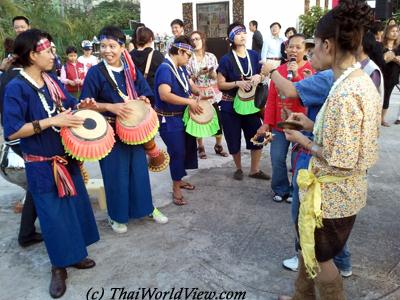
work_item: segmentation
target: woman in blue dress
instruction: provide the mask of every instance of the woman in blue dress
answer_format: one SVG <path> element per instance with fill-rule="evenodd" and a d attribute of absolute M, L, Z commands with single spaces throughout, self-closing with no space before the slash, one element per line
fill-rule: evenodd
<path fill-rule="evenodd" d="M 259 63 L 260 59 L 259 55 L 256 51 L 246 49 L 246 30 L 243 24 L 237 23 L 233 23 L 228 28 L 228 37 L 231 44 L 231 51 L 221 58 L 217 73 L 218 87 L 223 93 L 222 99 L 219 103 L 220 107 L 222 123 L 229 152 L 232 156 L 236 167 L 233 178 L 239 180 L 243 180 L 243 174 L 241 160 L 241 136 L 243 132 L 246 142 L 246 148 L 251 151 L 251 164 L 249 177 L 260 179 L 269 180 L 270 176 L 261 171 L 259 167 L 261 156 L 261 146 L 257 146 L 251 143 L 250 139 L 255 135 L 261 123 L 260 118 L 258 114 L 259 110 L 254 105 L 254 101 L 236 101 L 235 97 L 239 89 L 247 90 L 261 81 L 261 67 Z M 234 107 L 239 103 L 241 107 Z"/>
<path fill-rule="evenodd" d="M 55 76 L 45 73 L 53 68 L 54 57 L 48 38 L 48 34 L 36 29 L 32 29 L 20 34 L 15 40 L 14 51 L 17 56 L 18 63 L 23 67 L 20 74 L 7 85 L 4 100 L 4 135 L 7 140 L 21 139 L 20 146 L 24 156 L 29 190 L 32 194 L 40 223 L 43 237 L 52 266 L 52 275 L 49 292 L 53 298 L 59 298 L 65 293 L 66 287 L 65 281 L 67 277 L 66 267 L 74 267 L 80 269 L 91 268 L 95 266 L 95 262 L 87 257 L 87 246 L 99 240 L 99 235 L 88 195 L 81 175 L 79 163 L 66 155 L 61 140 L 59 132 L 59 127 L 75 127 L 83 124 L 83 119 L 71 114 L 71 109 L 76 109 L 78 105 L 77 100 L 69 95 Z M 90 109 L 96 105 L 93 100 L 86 99 L 79 105 Z"/>
<path fill-rule="evenodd" d="M 151 215 L 156 222 L 165 223 L 169 220 L 158 209 L 153 206 L 146 154 L 143 145 L 130 145 L 123 143 L 116 135 L 116 142 L 111 152 L 99 162 L 104 183 L 110 225 L 115 232 L 124 233 L 128 230 L 126 225 L 131 218 L 140 218 Z M 99 34 L 100 44 L 100 51 L 103 61 L 97 65 L 90 68 L 86 76 L 82 90 L 81 99 L 88 97 L 96 99 L 99 112 L 106 116 L 111 125 L 115 127 L 115 116 L 126 118 L 130 112 L 129 108 L 124 101 L 133 96 L 127 96 L 134 90 L 141 100 L 148 101 L 147 97 L 153 94 L 142 74 L 134 67 L 129 67 L 126 58 L 130 59 L 130 55 L 122 55 L 125 51 L 125 36 L 121 30 L 113 26 L 103 27 Z M 134 73 L 136 78 L 131 77 Z"/>
<path fill-rule="evenodd" d="M 175 39 L 170 48 L 167 56 L 163 63 L 158 67 L 155 77 L 155 108 L 159 116 L 160 124 L 160 135 L 166 145 L 170 158 L 170 171 L 173 184 L 173 203 L 177 205 L 185 205 L 187 203 L 182 194 L 181 189 L 194 190 L 195 186 L 181 179 L 187 175 L 186 169 L 195 169 L 198 167 L 196 138 L 186 133 L 182 117 L 184 111 L 188 105 L 193 113 L 201 113 L 202 109 L 196 100 L 191 98 L 191 94 L 187 70 L 185 66 L 188 62 L 193 52 L 189 38 L 182 36 Z"/>

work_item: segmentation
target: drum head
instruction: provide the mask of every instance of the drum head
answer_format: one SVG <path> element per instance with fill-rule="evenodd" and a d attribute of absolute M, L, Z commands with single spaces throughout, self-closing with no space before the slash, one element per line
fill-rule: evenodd
<path fill-rule="evenodd" d="M 255 93 L 256 89 L 256 85 L 252 85 L 250 89 L 248 90 L 244 90 L 240 88 L 238 90 L 238 95 L 240 99 L 244 101 L 253 100 L 254 98 Z"/>
<path fill-rule="evenodd" d="M 70 128 L 72 134 L 82 140 L 92 141 L 93 140 L 97 140 L 105 136 L 107 132 L 108 126 L 106 119 L 99 113 L 95 111 L 86 109 L 82 109 L 75 112 L 73 114 L 80 117 L 85 119 L 83 125 L 76 128 Z"/>
<path fill-rule="evenodd" d="M 190 111 L 190 118 L 197 123 L 201 124 L 205 124 L 210 122 L 213 118 L 214 114 L 214 109 L 212 105 L 209 101 L 205 100 L 199 100 L 199 104 L 203 109 L 203 113 L 201 114 L 192 114 Z"/>
<path fill-rule="evenodd" d="M 121 124 L 126 127 L 135 127 L 142 123 L 147 117 L 150 112 L 150 106 L 146 103 L 144 101 L 138 100 L 135 100 L 127 102 L 127 105 L 133 110 L 132 112 L 127 119 L 123 119 L 119 118 L 118 119 Z"/>

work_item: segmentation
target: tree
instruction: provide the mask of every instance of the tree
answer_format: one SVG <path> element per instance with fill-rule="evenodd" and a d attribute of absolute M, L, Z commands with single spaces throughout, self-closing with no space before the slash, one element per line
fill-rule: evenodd
<path fill-rule="evenodd" d="M 315 29 L 318 22 L 328 11 L 327 9 L 324 9 L 318 6 L 313 6 L 311 9 L 304 14 L 299 17 L 300 19 L 300 27 L 301 31 L 306 37 L 310 37 L 314 36 Z"/>

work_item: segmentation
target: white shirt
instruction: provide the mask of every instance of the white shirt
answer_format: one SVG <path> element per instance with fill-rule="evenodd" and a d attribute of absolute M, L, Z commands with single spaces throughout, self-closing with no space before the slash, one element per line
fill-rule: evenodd
<path fill-rule="evenodd" d="M 86 76 L 88 70 L 90 67 L 95 65 L 98 64 L 98 60 L 96 56 L 92 55 L 91 55 L 88 57 L 86 57 L 82 55 L 78 58 L 78 62 L 82 63 L 84 66 L 84 72 Z"/>
<path fill-rule="evenodd" d="M 265 61 L 269 58 L 281 58 L 281 45 L 283 41 L 284 43 L 284 39 L 280 37 L 276 37 L 270 36 L 263 42 L 263 45 L 261 53 L 261 61 Z"/>

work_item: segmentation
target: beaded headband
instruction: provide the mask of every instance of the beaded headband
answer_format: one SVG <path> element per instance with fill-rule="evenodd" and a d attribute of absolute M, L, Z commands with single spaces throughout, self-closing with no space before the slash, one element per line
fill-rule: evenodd
<path fill-rule="evenodd" d="M 236 35 L 242 32 L 246 33 L 246 29 L 242 26 L 238 26 L 234 27 L 230 32 L 229 35 L 229 39 L 232 43 L 234 40 L 235 35 Z"/>
<path fill-rule="evenodd" d="M 40 52 L 47 49 L 51 47 L 51 45 L 50 41 L 46 38 L 42 38 L 36 45 L 35 51 L 38 52 Z"/>
<path fill-rule="evenodd" d="M 121 40 L 113 36 L 101 35 L 99 38 L 100 42 L 101 41 L 105 39 L 111 39 L 117 41 L 120 45 L 124 45 L 125 44 L 124 41 Z"/>
<path fill-rule="evenodd" d="M 194 50 L 192 46 L 188 44 L 184 43 L 180 43 L 181 42 L 177 43 L 173 43 L 171 46 L 181 49 L 190 51 L 191 52 L 195 51 Z"/>

